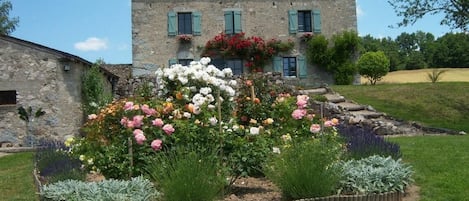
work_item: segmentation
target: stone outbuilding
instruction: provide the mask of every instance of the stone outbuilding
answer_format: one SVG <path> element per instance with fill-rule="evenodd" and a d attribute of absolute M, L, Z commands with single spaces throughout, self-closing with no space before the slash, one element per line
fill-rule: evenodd
<path fill-rule="evenodd" d="M 45 137 L 64 141 L 65 137 L 78 134 L 85 119 L 81 108 L 82 74 L 93 65 L 88 61 L 74 55 L 10 36 L 0 35 L 0 146 L 29 146 L 32 140 Z M 40 107 L 46 114 L 30 123 L 34 137 L 27 135 L 26 123 L 20 119 L 17 110 L 21 106 L 27 109 L 30 105 L 35 112 Z M 119 78 L 101 67 L 102 74 L 106 80 L 105 87 L 110 93 L 113 89 Z"/>
<path fill-rule="evenodd" d="M 221 33 L 232 35 L 239 33 L 244 33 L 246 37 L 253 36 L 258 36 L 266 40 L 274 38 L 283 41 L 292 40 L 295 44 L 294 49 L 287 53 L 278 54 L 264 66 L 264 71 L 271 71 L 280 72 L 284 78 L 297 80 L 303 83 L 333 83 L 332 75 L 326 73 L 316 66 L 311 65 L 305 54 L 306 48 L 304 37 L 321 34 L 329 38 L 344 31 L 357 31 L 356 0 L 275 0 L 271 1 L 257 0 L 151 0 L 132 0 L 132 32 L 133 54 L 133 70 L 132 75 L 136 77 L 151 74 L 157 69 L 176 63 L 185 64 L 193 60 L 199 60 L 206 43 Z M 236 73 L 241 74 L 249 72 L 245 65 L 247 61 L 237 58 L 212 58 L 218 68 L 229 67 Z M 190 42 L 182 42 L 180 38 L 190 37 Z"/>

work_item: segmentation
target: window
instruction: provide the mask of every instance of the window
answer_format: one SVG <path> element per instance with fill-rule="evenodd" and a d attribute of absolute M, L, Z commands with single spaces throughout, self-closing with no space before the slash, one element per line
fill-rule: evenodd
<path fill-rule="evenodd" d="M 184 66 L 189 66 L 190 64 L 191 61 L 192 63 L 193 59 L 178 59 L 178 63 Z"/>
<path fill-rule="evenodd" d="M 307 77 L 307 70 L 306 61 L 304 57 L 305 56 L 300 56 L 296 57 L 274 57 L 273 60 L 273 68 L 275 72 L 280 72 L 286 77 L 294 77 L 299 76 L 297 77 L 303 78 Z"/>
<path fill-rule="evenodd" d="M 234 75 L 242 75 L 243 73 L 244 66 L 243 65 L 243 61 L 240 59 L 213 59 L 211 62 L 211 64 L 215 66 L 219 69 L 221 70 L 225 68 L 230 68 L 232 71 Z"/>
<path fill-rule="evenodd" d="M 300 11 L 294 10 L 290 10 L 288 11 L 289 19 L 289 33 L 308 32 L 321 33 L 321 18 L 320 11 L 318 10 L 304 10 Z"/>
<path fill-rule="evenodd" d="M 298 11 L 298 32 L 310 32 L 312 31 L 311 26 L 311 11 Z"/>
<path fill-rule="evenodd" d="M 242 32 L 241 17 L 241 11 L 225 11 L 224 15 L 225 19 L 225 33 L 228 34 L 235 34 L 240 33 Z"/>
<path fill-rule="evenodd" d="M 11 90 L 7 91 L 0 91 L 0 105 L 15 105 L 17 103 L 16 96 L 16 91 L 14 90 Z"/>
<path fill-rule="evenodd" d="M 297 69 L 296 58 L 294 57 L 284 57 L 283 60 L 283 74 L 285 77 L 290 76 L 295 76 L 296 78 L 296 67 Z"/>
<path fill-rule="evenodd" d="M 173 11 L 169 11 L 171 12 L 168 12 L 168 36 L 174 36 L 178 35 L 187 34 L 197 35 L 197 36 L 201 35 L 201 13 L 199 12 L 182 12 L 178 13 Z"/>
<path fill-rule="evenodd" d="M 187 34 L 192 34 L 192 13 L 178 13 L 178 35 Z"/>

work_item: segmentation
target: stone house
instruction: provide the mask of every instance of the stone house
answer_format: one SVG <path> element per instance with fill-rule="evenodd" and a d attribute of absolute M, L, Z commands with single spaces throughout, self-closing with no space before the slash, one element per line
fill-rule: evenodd
<path fill-rule="evenodd" d="M 175 63 L 186 64 L 190 61 L 199 59 L 206 42 L 221 33 L 232 34 L 243 33 L 247 36 L 259 36 L 266 40 L 273 38 L 285 41 L 292 40 L 295 44 L 294 49 L 287 53 L 278 54 L 264 67 L 264 71 L 273 71 L 280 72 L 287 79 L 299 80 L 305 83 L 333 83 L 331 75 L 310 64 L 306 59 L 305 52 L 304 35 L 313 35 L 322 34 L 327 37 L 346 31 L 357 31 L 356 0 L 275 0 L 271 1 L 257 0 L 152 0 L 132 0 L 133 77 L 136 77 L 154 72 L 157 68 L 168 66 Z M 217 67 L 228 67 L 239 74 L 248 72 L 245 61 L 238 58 L 212 58 Z M 177 40 L 182 36 L 189 36 L 193 39 L 188 43 L 182 43 Z"/>
<path fill-rule="evenodd" d="M 0 42 L 0 145 L 28 146 L 32 139 L 46 137 L 59 140 L 63 140 L 66 136 L 77 135 L 84 121 L 84 116 L 81 107 L 81 81 L 83 73 L 93 64 L 88 61 L 77 56 L 34 43 L 9 36 L 1 35 Z M 35 112 L 39 107 L 47 113 L 33 122 L 34 128 L 31 133 L 35 134 L 34 138 L 27 136 L 26 123 L 20 119 L 16 109 L 21 106 L 27 108 L 31 106 Z M 102 74 L 106 79 L 106 90 L 112 91 L 114 83 L 117 82 L 117 77 L 102 68 Z"/>

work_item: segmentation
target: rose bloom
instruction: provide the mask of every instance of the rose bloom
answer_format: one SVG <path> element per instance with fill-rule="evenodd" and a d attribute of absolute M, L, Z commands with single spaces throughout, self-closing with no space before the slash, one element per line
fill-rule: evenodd
<path fill-rule="evenodd" d="M 133 117 L 133 126 L 138 128 L 142 126 L 143 122 L 143 120 L 144 116 L 142 115 L 137 115 Z"/>
<path fill-rule="evenodd" d="M 332 127 L 334 125 L 332 121 L 328 120 L 329 121 L 325 121 L 324 124 L 325 127 Z"/>
<path fill-rule="evenodd" d="M 133 131 L 133 135 L 135 136 L 140 134 L 143 135 L 144 134 L 142 130 L 140 129 L 136 129 Z"/>
<path fill-rule="evenodd" d="M 249 123 L 253 124 L 257 124 L 257 120 L 253 119 L 250 119 Z"/>
<path fill-rule="evenodd" d="M 167 124 L 162 127 L 162 128 L 164 132 L 168 135 L 170 135 L 175 131 L 174 127 L 170 124 Z"/>
<path fill-rule="evenodd" d="M 97 118 L 97 115 L 95 114 L 92 114 L 88 115 L 88 119 L 90 120 L 93 120 Z"/>
<path fill-rule="evenodd" d="M 121 125 L 126 126 L 127 126 L 128 118 L 127 117 L 123 117 L 120 121 Z"/>
<path fill-rule="evenodd" d="M 143 105 L 142 105 L 141 109 L 146 115 L 150 116 L 156 114 L 156 110 L 151 108 L 146 104 L 145 104 Z"/>
<path fill-rule="evenodd" d="M 261 130 L 257 127 L 251 127 L 250 130 L 250 134 L 253 135 L 258 135 L 260 131 Z"/>
<path fill-rule="evenodd" d="M 245 83 L 247 86 L 252 86 L 253 84 L 252 80 L 246 80 Z"/>
<path fill-rule="evenodd" d="M 152 121 L 152 125 L 159 127 L 162 127 L 164 124 L 163 120 L 160 118 L 158 118 Z"/>
<path fill-rule="evenodd" d="M 216 117 L 213 117 L 209 118 L 209 121 L 212 126 L 215 126 L 218 122 L 217 118 Z"/>
<path fill-rule="evenodd" d="M 292 116 L 293 118 L 298 120 L 303 118 L 306 115 L 307 111 L 303 109 L 297 109 L 292 112 Z"/>
<path fill-rule="evenodd" d="M 268 118 L 262 122 L 266 125 L 269 125 L 273 123 L 275 121 L 271 118 Z"/>
<path fill-rule="evenodd" d="M 124 106 L 124 110 L 132 110 L 134 105 L 134 103 L 129 101 L 130 102 L 126 102 Z"/>
<path fill-rule="evenodd" d="M 146 142 L 146 138 L 144 134 L 143 133 L 139 134 L 141 133 L 138 134 L 134 136 L 136 141 L 137 141 L 137 144 L 142 145 L 145 140 Z"/>
<path fill-rule="evenodd" d="M 310 132 L 315 133 L 317 133 L 321 130 L 321 126 L 318 124 L 312 124 L 310 128 Z"/>
<path fill-rule="evenodd" d="M 152 149 L 156 151 L 161 150 L 162 148 L 162 140 L 158 139 L 154 140 L 153 140 L 151 144 Z"/>

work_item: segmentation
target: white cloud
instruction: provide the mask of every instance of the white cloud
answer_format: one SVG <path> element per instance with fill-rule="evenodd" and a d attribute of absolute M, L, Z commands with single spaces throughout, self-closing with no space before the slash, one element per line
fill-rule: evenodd
<path fill-rule="evenodd" d="M 95 37 L 89 37 L 84 41 L 75 43 L 74 46 L 77 49 L 83 51 L 97 51 L 104 50 L 108 48 L 108 43 L 107 39 L 102 39 Z"/>
<path fill-rule="evenodd" d="M 365 14 L 359 5 L 356 6 L 356 11 L 357 17 L 360 17 L 365 15 Z"/>

